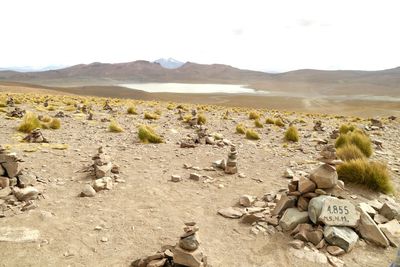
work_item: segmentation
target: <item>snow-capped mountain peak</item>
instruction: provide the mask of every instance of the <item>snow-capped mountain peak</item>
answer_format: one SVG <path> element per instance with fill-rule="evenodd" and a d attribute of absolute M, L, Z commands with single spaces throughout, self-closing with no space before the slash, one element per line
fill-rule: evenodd
<path fill-rule="evenodd" d="M 154 63 L 157 63 L 161 65 L 162 67 L 170 69 L 175 69 L 180 67 L 185 63 L 172 58 L 161 58 L 159 59 L 154 61 Z"/>

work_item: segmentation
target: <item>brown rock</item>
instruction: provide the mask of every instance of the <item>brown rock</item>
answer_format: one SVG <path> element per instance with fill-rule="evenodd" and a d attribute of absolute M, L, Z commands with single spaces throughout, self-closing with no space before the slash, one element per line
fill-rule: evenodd
<path fill-rule="evenodd" d="M 313 192 L 316 188 L 316 184 L 312 181 L 304 177 L 300 177 L 298 184 L 298 191 L 302 194 L 310 192 Z"/>
<path fill-rule="evenodd" d="M 176 264 L 180 264 L 185 266 L 196 267 L 202 267 L 203 265 L 203 256 L 204 258 L 202 251 L 198 249 L 192 252 L 187 251 L 183 249 L 178 246 L 175 246 L 172 252 L 173 252 L 174 258 L 174 263 Z"/>
<path fill-rule="evenodd" d="M 399 220 L 400 218 L 400 205 L 396 203 L 388 202 L 387 202 L 383 204 L 379 212 L 379 213 L 385 217 L 390 220 L 395 219 Z"/>
<path fill-rule="evenodd" d="M 374 221 L 378 224 L 383 224 L 389 221 L 387 218 L 382 215 L 378 214 L 377 213 L 374 217 Z"/>
<path fill-rule="evenodd" d="M 297 208 L 298 206 L 299 210 L 303 211 L 307 211 L 308 209 L 309 199 L 305 198 L 301 196 L 300 196 L 297 203 Z"/>
<path fill-rule="evenodd" d="M 227 208 L 219 209 L 217 213 L 224 217 L 229 218 L 237 219 L 243 216 L 243 212 L 238 209 L 232 208 L 233 207 L 229 207 Z"/>
<path fill-rule="evenodd" d="M 327 246 L 327 252 L 331 255 L 335 256 L 339 256 L 345 254 L 345 251 L 341 248 L 337 246 Z"/>
<path fill-rule="evenodd" d="M 8 177 L 1 177 L 0 175 L 0 188 L 4 188 L 9 187 L 10 183 L 10 181 Z"/>
<path fill-rule="evenodd" d="M 242 195 L 239 200 L 239 204 L 245 207 L 249 207 L 255 202 L 256 198 L 256 197 L 248 195 Z"/>
<path fill-rule="evenodd" d="M 399 247 L 400 245 L 400 225 L 399 223 L 395 218 L 387 223 L 380 225 L 379 226 L 379 227 L 385 235 L 389 241 L 391 245 L 395 247 Z"/>
<path fill-rule="evenodd" d="M 300 249 L 304 246 L 304 242 L 300 240 L 293 240 L 288 243 L 289 245 L 290 246 L 296 249 Z"/>
<path fill-rule="evenodd" d="M 285 195 L 282 195 L 281 199 L 278 201 L 276 206 L 272 212 L 272 215 L 282 215 L 286 209 L 294 207 L 296 203 L 296 198 L 294 197 L 289 197 Z"/>
<path fill-rule="evenodd" d="M 307 235 L 307 240 L 315 245 L 315 246 L 319 244 L 323 238 L 323 231 L 319 230 L 313 230 L 315 231 L 311 231 L 307 232 L 306 237 Z"/>
<path fill-rule="evenodd" d="M 316 184 L 317 188 L 325 189 L 334 187 L 337 183 L 338 179 L 338 174 L 337 176 L 336 168 L 328 164 L 323 164 L 313 171 L 310 175 L 310 179 Z"/>

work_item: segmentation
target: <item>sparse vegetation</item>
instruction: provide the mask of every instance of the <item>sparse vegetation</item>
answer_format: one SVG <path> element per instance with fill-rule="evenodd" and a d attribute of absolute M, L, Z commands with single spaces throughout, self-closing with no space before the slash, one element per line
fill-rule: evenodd
<path fill-rule="evenodd" d="M 120 133 L 118 132 L 123 132 L 124 130 L 118 123 L 116 120 L 111 120 L 109 127 L 109 131 L 111 132 Z"/>
<path fill-rule="evenodd" d="M 236 127 L 236 133 L 243 134 L 247 133 L 246 132 L 246 127 L 242 124 L 238 124 Z"/>
<path fill-rule="evenodd" d="M 264 127 L 263 124 L 258 120 L 260 119 L 257 119 L 253 122 L 255 123 L 255 127 L 258 128 L 263 128 Z"/>
<path fill-rule="evenodd" d="M 163 141 L 161 137 L 155 133 L 154 129 L 151 127 L 147 125 L 140 125 L 138 131 L 138 136 L 141 141 L 145 143 L 162 143 Z"/>
<path fill-rule="evenodd" d="M 128 107 L 127 112 L 128 114 L 137 115 L 137 111 L 135 106 L 132 105 Z"/>
<path fill-rule="evenodd" d="M 358 148 L 366 157 L 370 157 L 373 153 L 371 141 L 369 137 L 363 133 L 359 131 L 355 131 L 353 132 L 349 132 L 345 134 L 341 134 L 337 139 L 335 145 L 336 149 L 344 146 L 347 144 L 352 144 L 358 147 Z"/>
<path fill-rule="evenodd" d="M 268 124 L 275 124 L 275 121 L 271 118 L 266 118 L 265 123 Z"/>
<path fill-rule="evenodd" d="M 338 166 L 337 170 L 339 178 L 340 179 L 346 182 L 363 185 L 367 187 L 372 190 L 381 192 L 386 193 L 393 193 L 394 190 L 386 165 L 376 162 L 370 162 L 366 159 L 354 159 L 346 162 Z"/>
<path fill-rule="evenodd" d="M 352 132 L 357 128 L 353 125 L 348 125 L 344 124 L 340 126 L 339 131 L 341 134 L 345 134 L 349 132 Z"/>
<path fill-rule="evenodd" d="M 36 114 L 35 114 L 31 112 L 27 112 L 24 116 L 21 123 L 18 128 L 18 131 L 26 133 L 30 133 L 32 131 L 37 128 L 41 128 L 41 124 Z"/>
<path fill-rule="evenodd" d="M 49 128 L 54 129 L 60 129 L 61 127 L 61 120 L 58 118 L 53 118 L 49 124 Z"/>
<path fill-rule="evenodd" d="M 156 120 L 160 118 L 159 117 L 157 114 L 148 112 L 145 112 L 144 117 L 144 119 L 152 120 Z"/>
<path fill-rule="evenodd" d="M 258 120 L 260 118 L 260 114 L 258 112 L 254 111 L 250 111 L 249 114 L 249 119 L 254 120 Z"/>
<path fill-rule="evenodd" d="M 260 139 L 259 135 L 256 131 L 251 129 L 247 129 L 246 132 L 246 138 L 252 140 L 258 140 Z"/>
<path fill-rule="evenodd" d="M 297 127 L 291 126 L 287 129 L 287 130 L 285 134 L 285 140 L 294 142 L 298 142 L 299 141 L 299 137 L 298 132 L 296 128 Z"/>
<path fill-rule="evenodd" d="M 344 161 L 348 161 L 356 159 L 361 159 L 365 158 L 365 156 L 362 152 L 356 145 L 352 144 L 346 144 L 337 149 L 337 155 L 340 159 Z"/>
<path fill-rule="evenodd" d="M 274 123 L 276 126 L 280 127 L 284 127 L 285 125 L 281 119 L 279 118 L 275 120 Z"/>
<path fill-rule="evenodd" d="M 205 115 L 206 114 L 199 114 L 197 120 L 197 124 L 202 125 L 204 125 L 206 123 L 207 119 Z"/>

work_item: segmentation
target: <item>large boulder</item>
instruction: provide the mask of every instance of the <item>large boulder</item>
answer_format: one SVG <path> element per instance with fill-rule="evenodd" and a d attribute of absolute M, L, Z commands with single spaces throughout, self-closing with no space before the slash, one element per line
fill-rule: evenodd
<path fill-rule="evenodd" d="M 319 216 L 318 221 L 324 223 L 325 225 L 336 226 L 348 226 L 353 227 L 357 226 L 360 218 L 360 213 L 356 209 L 354 205 L 349 201 L 331 197 L 325 200 L 323 204 L 321 212 Z"/>
<path fill-rule="evenodd" d="M 307 223 L 309 219 L 308 214 L 308 212 L 304 211 L 300 211 L 296 208 L 290 208 L 285 211 L 285 212 L 282 217 L 279 223 L 279 224 L 282 228 L 285 231 L 289 231 L 295 229 L 297 225 L 304 223 Z"/>
<path fill-rule="evenodd" d="M 329 244 L 333 245 L 338 246 L 343 249 L 347 252 L 351 251 L 358 240 L 358 236 L 351 228 L 347 227 L 325 226 L 324 231 L 324 235 L 325 239 Z"/>
<path fill-rule="evenodd" d="M 316 184 L 317 188 L 325 189 L 332 188 L 337 184 L 338 179 L 338 175 L 336 171 L 336 168 L 328 164 L 323 164 L 318 167 L 318 168 L 311 172 L 310 177 L 311 180 Z"/>
<path fill-rule="evenodd" d="M 311 221 L 315 224 L 316 224 L 321 213 L 324 203 L 327 199 L 332 198 L 332 197 L 324 195 L 320 195 L 322 196 L 315 197 L 311 199 L 308 205 L 308 214 Z"/>
<path fill-rule="evenodd" d="M 374 221 L 369 215 L 368 213 L 360 209 L 360 214 L 361 216 L 360 223 L 358 227 L 358 231 L 360 234 L 364 239 L 376 244 L 377 245 L 385 248 L 389 246 L 389 242 L 388 240 L 381 230 Z"/>

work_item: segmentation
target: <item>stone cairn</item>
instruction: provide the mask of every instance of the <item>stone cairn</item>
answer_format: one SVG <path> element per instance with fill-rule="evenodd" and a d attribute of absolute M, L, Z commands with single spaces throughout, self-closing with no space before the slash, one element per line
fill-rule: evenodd
<path fill-rule="evenodd" d="M 108 110 L 106 111 L 112 112 L 113 110 L 111 106 L 110 105 L 110 101 L 108 100 L 107 99 L 103 107 L 103 110 Z"/>
<path fill-rule="evenodd" d="M 238 153 L 236 149 L 236 146 L 232 144 L 230 148 L 230 150 L 228 154 L 228 158 L 226 163 L 225 170 L 224 170 L 226 174 L 234 174 L 238 172 L 237 165 L 237 155 Z"/>
<path fill-rule="evenodd" d="M 13 111 L 8 112 L 6 115 L 9 117 L 21 118 L 25 115 L 26 111 L 19 108 L 20 107 L 15 107 Z"/>
<path fill-rule="evenodd" d="M 15 102 L 13 98 L 14 97 L 8 97 L 7 102 L 6 100 L 6 105 L 9 107 L 14 107 L 15 106 Z"/>
<path fill-rule="evenodd" d="M 54 117 L 58 118 L 62 118 L 66 117 L 66 114 L 62 111 L 58 111 L 60 112 L 56 113 Z"/>
<path fill-rule="evenodd" d="M 314 126 L 313 127 L 314 131 L 322 132 L 326 130 L 325 127 L 322 126 L 322 121 L 319 120 L 314 122 Z"/>
<path fill-rule="evenodd" d="M 36 185 L 37 180 L 36 176 L 22 174 L 20 162 L 22 161 L 17 157 L 15 153 L 7 153 L 5 149 L 0 145 L 0 217 L 6 216 L 3 214 L 8 208 L 11 205 L 19 207 L 21 211 L 33 209 L 38 205 L 33 202 L 39 196 L 39 191 L 32 185 Z"/>
<path fill-rule="evenodd" d="M 198 119 L 197 112 L 196 110 L 192 110 L 191 115 L 192 113 L 192 116 L 188 123 L 191 127 L 193 127 L 197 125 L 198 123 Z"/>
<path fill-rule="evenodd" d="M 91 185 L 85 185 L 81 193 L 81 197 L 91 197 L 95 196 L 96 192 L 103 190 L 111 190 L 113 187 L 113 177 L 116 182 L 123 182 L 123 180 L 119 179 L 119 167 L 111 162 L 110 156 L 106 153 L 104 151 L 102 147 L 99 147 L 96 155 L 92 157 L 93 163 L 90 168 L 95 179 Z"/>
<path fill-rule="evenodd" d="M 133 267 L 211 267 L 207 262 L 207 258 L 200 247 L 200 243 L 199 239 L 198 234 L 199 227 L 197 227 L 195 222 L 189 222 L 185 223 L 184 232 L 180 237 L 178 243 L 174 246 L 163 246 L 160 251 L 153 255 L 141 258 L 134 261 L 131 265 Z"/>
<path fill-rule="evenodd" d="M 48 143 L 48 141 L 43 135 L 40 128 L 36 128 L 22 140 L 30 143 Z"/>
<path fill-rule="evenodd" d="M 320 160 L 324 163 L 309 173 L 298 176 L 292 171 L 286 171 L 284 176 L 291 179 L 288 185 L 288 190 L 281 190 L 277 193 L 269 193 L 261 197 L 246 195 L 240 196 L 238 206 L 219 209 L 218 213 L 224 217 L 237 219 L 241 218 L 242 222 L 252 225 L 251 233 L 256 235 L 260 233 L 271 234 L 281 231 L 288 233 L 295 239 L 289 243 L 295 256 L 317 259 L 318 263 L 323 264 L 330 263 L 335 266 L 343 266 L 343 261 L 336 257 L 351 251 L 361 237 L 369 243 L 382 247 L 400 246 L 400 205 L 391 198 L 385 195 L 385 201 L 373 200 L 366 202 L 357 203 L 353 200 L 346 199 L 351 193 L 344 191 L 344 183 L 338 179 L 335 165 L 340 164 L 336 157 L 336 152 L 333 146 L 329 145 L 322 150 Z M 314 254 L 308 257 L 307 253 Z"/>

